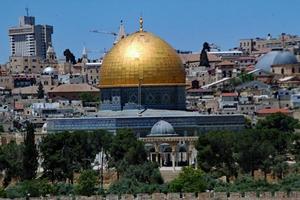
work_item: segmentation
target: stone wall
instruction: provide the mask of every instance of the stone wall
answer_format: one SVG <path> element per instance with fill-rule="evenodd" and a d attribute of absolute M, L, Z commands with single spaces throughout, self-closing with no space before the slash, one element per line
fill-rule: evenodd
<path fill-rule="evenodd" d="M 106 197 L 96 196 L 87 197 L 81 196 L 72 197 L 74 196 L 47 197 L 35 198 L 29 198 L 32 200 L 44 199 L 45 200 L 300 200 L 300 192 L 292 192 L 288 193 L 284 192 L 277 192 L 273 193 L 267 192 L 262 193 L 252 192 L 245 192 L 244 194 L 236 193 L 229 193 L 229 194 L 221 192 L 217 193 L 207 193 L 197 193 L 199 194 L 191 193 L 171 193 L 165 194 L 161 193 L 147 194 L 140 194 L 134 195 L 128 194 L 124 194 L 120 196 L 116 195 L 107 195 Z M 1 200 L 8 200 L 6 199 L 0 199 Z"/>

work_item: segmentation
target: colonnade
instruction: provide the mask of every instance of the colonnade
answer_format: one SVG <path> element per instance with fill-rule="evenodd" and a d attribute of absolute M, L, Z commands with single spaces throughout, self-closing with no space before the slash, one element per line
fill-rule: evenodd
<path fill-rule="evenodd" d="M 150 147 L 148 153 L 148 159 L 152 162 L 157 162 L 160 167 L 167 167 L 171 166 L 173 170 L 175 170 L 177 166 L 186 166 L 195 165 L 197 168 L 197 152 L 194 145 L 198 138 L 199 137 L 180 137 L 157 137 L 145 138 L 141 138 L 148 146 L 146 147 Z M 180 147 L 184 147 L 184 151 L 180 150 Z M 171 165 L 170 164 L 171 161 Z"/>

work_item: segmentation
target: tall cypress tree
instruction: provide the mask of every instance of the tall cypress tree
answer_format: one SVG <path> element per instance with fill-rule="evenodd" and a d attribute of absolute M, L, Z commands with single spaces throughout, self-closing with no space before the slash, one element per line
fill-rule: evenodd
<path fill-rule="evenodd" d="M 43 99 L 44 97 L 44 88 L 41 82 L 40 82 L 38 86 L 37 95 L 38 99 Z"/>
<path fill-rule="evenodd" d="M 25 180 L 30 180 L 35 178 L 38 165 L 38 159 L 37 161 L 38 155 L 38 154 L 35 143 L 34 126 L 32 123 L 27 123 L 25 139 L 24 140 L 23 162 L 23 168 L 22 179 Z"/>

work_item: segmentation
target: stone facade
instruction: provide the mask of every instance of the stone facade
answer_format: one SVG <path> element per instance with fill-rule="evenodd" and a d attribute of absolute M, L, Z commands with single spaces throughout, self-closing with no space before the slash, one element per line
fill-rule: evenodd
<path fill-rule="evenodd" d="M 300 200 L 300 192 L 292 192 L 288 193 L 282 192 L 277 192 L 273 193 L 267 192 L 260 193 L 254 192 L 246 192 L 242 194 L 240 193 L 228 193 L 222 192 L 216 193 L 212 193 L 206 192 L 208 193 L 170 193 L 166 194 L 162 193 L 144 194 L 139 194 L 135 195 L 127 194 L 119 195 L 121 196 L 110 194 L 105 197 L 101 196 L 93 196 L 89 197 L 83 196 L 74 196 L 76 197 L 71 196 L 43 197 L 29 198 L 32 200 L 44 199 L 51 200 L 72 200 L 70 199 L 79 200 Z M 0 200 L 6 200 L 8 199 L 0 198 Z M 14 200 L 19 200 L 18 198 Z"/>
<path fill-rule="evenodd" d="M 29 73 L 41 74 L 46 67 L 50 66 L 54 68 L 54 69 L 58 69 L 58 61 L 57 63 L 56 59 L 43 59 L 37 56 L 12 56 L 14 57 L 10 57 L 10 61 L 8 64 L 8 69 L 11 71 L 8 71 L 12 74 L 16 74 Z"/>
<path fill-rule="evenodd" d="M 272 70 L 273 73 L 277 75 L 286 76 L 292 76 L 299 75 L 300 73 L 300 63 L 296 63 L 298 64 L 287 64 L 277 65 L 273 65 L 271 66 Z"/>
<path fill-rule="evenodd" d="M 185 110 L 185 91 L 184 87 L 180 86 L 163 86 L 153 87 L 141 86 L 141 104 L 143 107 L 157 109 Z M 120 103 L 121 108 L 126 109 L 126 104 L 131 103 L 138 105 L 139 93 L 137 87 L 133 87 L 129 88 L 101 88 L 101 100 L 103 105 L 112 101 L 114 97 L 120 97 Z M 109 109 L 108 106 L 108 110 L 114 110 L 113 108 Z"/>

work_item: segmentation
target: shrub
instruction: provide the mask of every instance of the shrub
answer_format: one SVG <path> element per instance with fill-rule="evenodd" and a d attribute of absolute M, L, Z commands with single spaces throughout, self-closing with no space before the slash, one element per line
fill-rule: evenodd
<path fill-rule="evenodd" d="M 0 198 L 6 198 L 7 194 L 6 196 L 6 190 L 5 192 L 4 188 L 0 187 Z"/>
<path fill-rule="evenodd" d="M 199 169 L 195 169 L 191 167 L 185 167 L 180 173 L 178 177 L 172 181 L 170 182 L 169 187 L 170 191 L 173 192 L 202 192 L 206 190 L 207 188 L 207 184 L 205 181 L 205 177 L 203 172 Z"/>
<path fill-rule="evenodd" d="M 9 186 L 6 190 L 6 194 L 8 198 L 17 198 L 26 197 L 28 194 L 30 197 L 34 197 L 45 196 L 48 194 L 53 194 L 53 186 L 50 184 L 49 184 L 47 180 L 27 180 L 22 182 L 21 182 L 13 186 Z"/>
<path fill-rule="evenodd" d="M 56 195 L 68 195 L 72 194 L 73 196 L 74 192 L 74 187 L 73 185 L 68 183 L 61 182 L 56 184 L 53 186 L 54 192 L 52 192 Z"/>
<path fill-rule="evenodd" d="M 96 190 L 97 178 L 96 172 L 92 170 L 86 170 L 82 172 L 79 178 L 78 184 L 75 189 L 77 194 L 86 196 L 90 196 L 94 194 Z"/>

